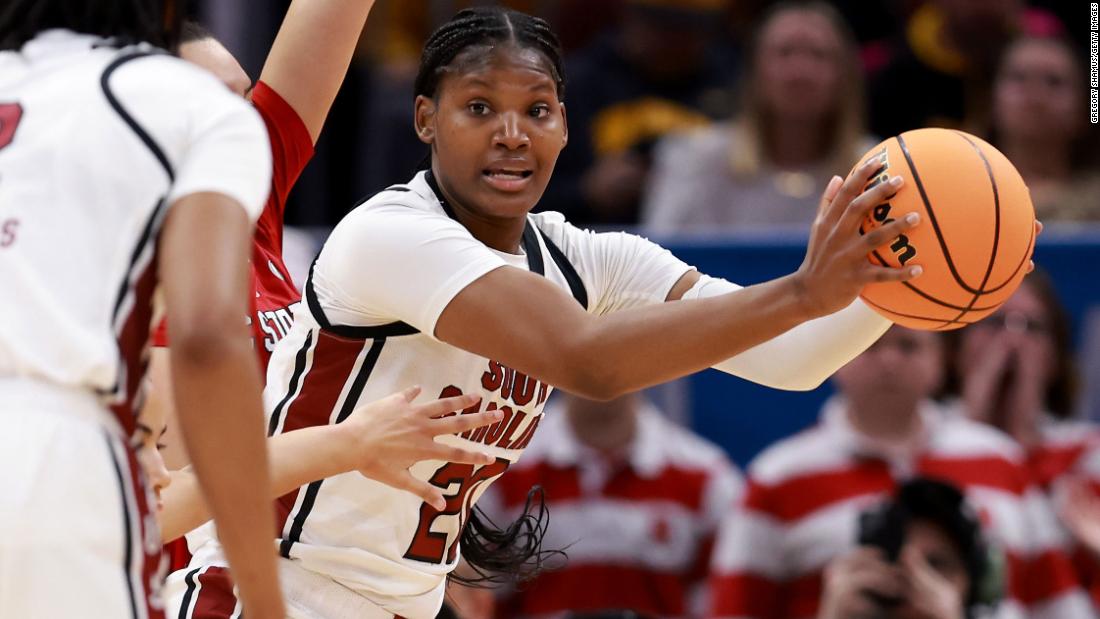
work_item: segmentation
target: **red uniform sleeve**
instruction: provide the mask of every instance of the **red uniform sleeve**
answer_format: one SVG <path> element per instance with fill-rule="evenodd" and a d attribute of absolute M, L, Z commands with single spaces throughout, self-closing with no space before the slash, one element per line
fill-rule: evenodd
<path fill-rule="evenodd" d="M 154 328 L 151 337 L 152 347 L 166 347 L 169 345 L 167 331 L 167 319 L 165 318 L 160 321 Z"/>
<path fill-rule="evenodd" d="M 314 154 L 314 145 L 306 127 L 296 111 L 275 91 L 260 80 L 252 90 L 252 103 L 264 121 L 269 135 L 273 160 L 273 171 L 271 192 L 264 209 L 257 222 L 254 242 L 268 249 L 273 255 L 282 256 L 282 232 L 287 196 L 303 170 Z"/>

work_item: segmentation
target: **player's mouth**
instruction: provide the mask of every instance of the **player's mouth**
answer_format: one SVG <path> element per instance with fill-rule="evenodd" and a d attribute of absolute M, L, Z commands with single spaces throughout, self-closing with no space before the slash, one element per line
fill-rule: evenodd
<path fill-rule="evenodd" d="M 505 165 L 503 166 L 492 166 L 482 171 L 482 176 L 490 186 L 499 191 L 510 193 L 519 192 L 525 189 L 530 182 L 534 170 L 520 166 Z"/>

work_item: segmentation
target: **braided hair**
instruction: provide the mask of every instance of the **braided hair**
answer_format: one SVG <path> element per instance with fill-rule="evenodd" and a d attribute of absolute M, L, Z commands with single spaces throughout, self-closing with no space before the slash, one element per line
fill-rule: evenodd
<path fill-rule="evenodd" d="M 545 20 L 523 13 L 498 7 L 478 7 L 460 11 L 448 22 L 444 24 L 433 33 L 425 44 L 414 86 L 414 95 L 435 98 L 440 80 L 460 54 L 473 47 L 491 46 L 497 43 L 508 43 L 523 48 L 533 49 L 541 53 L 550 64 L 551 76 L 555 82 L 559 100 L 564 100 L 565 90 L 565 74 L 561 48 L 558 38 Z"/>
<path fill-rule="evenodd" d="M 184 12 L 183 0 L 6 0 L 0 7 L 0 51 L 17 50 L 44 30 L 62 28 L 85 34 L 96 35 L 112 39 L 113 43 L 120 46 L 145 42 L 167 50 L 175 49 L 178 41 L 181 20 Z"/>

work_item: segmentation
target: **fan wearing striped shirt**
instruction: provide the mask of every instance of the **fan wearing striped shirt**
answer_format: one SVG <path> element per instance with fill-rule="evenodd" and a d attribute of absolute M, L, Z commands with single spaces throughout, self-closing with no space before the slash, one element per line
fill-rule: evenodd
<path fill-rule="evenodd" d="M 1005 556 L 1005 595 L 996 617 L 1091 617 L 1092 609 L 1069 560 L 1069 544 L 1045 495 L 1030 479 L 1022 450 L 1010 437 L 991 427 L 952 413 L 930 398 L 937 390 L 944 373 L 943 343 L 939 334 L 894 327 L 862 354 L 834 375 L 840 395 L 827 402 L 817 425 L 769 447 L 749 464 L 744 502 L 728 515 L 721 529 L 712 567 L 712 617 L 782 618 L 791 619 L 858 616 L 827 612 L 826 600 L 836 601 L 835 582 L 831 592 L 826 566 L 857 547 L 860 514 L 915 476 L 945 480 L 961 489 L 984 522 L 989 544 Z M 901 601 L 886 617 L 907 617 L 918 611 L 907 603 L 906 593 L 935 576 L 935 567 L 915 556 L 896 563 L 883 553 L 860 553 L 859 560 L 860 588 Z M 948 619 L 961 611 L 956 604 L 953 611 L 945 608 L 937 619 Z"/>

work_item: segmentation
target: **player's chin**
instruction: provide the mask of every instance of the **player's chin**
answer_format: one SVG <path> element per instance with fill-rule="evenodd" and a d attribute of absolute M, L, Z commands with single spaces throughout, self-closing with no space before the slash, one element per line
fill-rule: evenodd
<path fill-rule="evenodd" d="M 492 210 L 499 216 L 518 216 L 525 215 L 535 207 L 545 190 L 545 184 L 530 182 L 519 188 L 510 188 L 502 189 L 489 184 L 483 185 L 481 192 L 485 199 L 484 203 L 493 205 Z"/>

